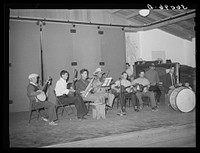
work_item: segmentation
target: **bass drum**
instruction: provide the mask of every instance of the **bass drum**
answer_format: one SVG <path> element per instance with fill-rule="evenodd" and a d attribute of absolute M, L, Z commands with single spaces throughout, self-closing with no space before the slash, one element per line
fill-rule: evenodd
<path fill-rule="evenodd" d="M 188 112 L 192 111 L 195 107 L 196 103 L 195 95 L 193 91 L 192 90 L 185 87 L 179 87 L 168 91 L 169 100 L 171 105 L 174 110 L 184 112 Z"/>

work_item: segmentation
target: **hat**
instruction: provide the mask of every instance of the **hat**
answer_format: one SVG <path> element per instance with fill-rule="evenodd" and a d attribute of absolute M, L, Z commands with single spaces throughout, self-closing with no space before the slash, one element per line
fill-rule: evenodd
<path fill-rule="evenodd" d="M 31 73 L 33 74 L 30 74 L 28 78 L 30 79 L 36 77 L 40 76 L 39 75 L 35 73 Z"/>
<path fill-rule="evenodd" d="M 93 75 L 99 74 L 104 72 L 100 69 L 102 68 L 97 68 L 93 74 L 95 74 Z"/>

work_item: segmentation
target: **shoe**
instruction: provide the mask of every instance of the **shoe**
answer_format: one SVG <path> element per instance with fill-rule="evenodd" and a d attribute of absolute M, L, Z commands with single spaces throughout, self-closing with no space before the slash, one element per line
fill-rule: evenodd
<path fill-rule="evenodd" d="M 108 105 L 106 105 L 106 108 L 112 110 L 112 107 Z"/>
<path fill-rule="evenodd" d="M 160 107 L 157 105 L 154 107 L 157 109 Z"/>
<path fill-rule="evenodd" d="M 88 118 L 82 117 L 78 117 L 78 120 L 83 120 Z"/>
<path fill-rule="evenodd" d="M 121 112 L 116 115 L 122 116 L 127 114 L 125 112 Z"/>
<path fill-rule="evenodd" d="M 48 125 L 59 125 L 53 121 L 52 121 L 48 123 L 50 124 Z"/>
<path fill-rule="evenodd" d="M 121 113 L 117 113 L 117 115 L 122 116 L 124 115 Z"/>
<path fill-rule="evenodd" d="M 139 112 L 139 109 L 136 109 L 135 107 L 134 111 Z"/>
<path fill-rule="evenodd" d="M 126 115 L 126 112 L 122 112 L 123 115 Z"/>
<path fill-rule="evenodd" d="M 154 107 L 153 109 L 152 107 L 152 111 L 158 111 L 158 109 Z"/>
<path fill-rule="evenodd" d="M 140 106 L 139 109 L 142 110 L 143 108 L 143 106 Z"/>
<path fill-rule="evenodd" d="M 43 117 L 41 117 L 41 121 L 42 120 L 46 122 L 50 121 L 49 120 Z"/>

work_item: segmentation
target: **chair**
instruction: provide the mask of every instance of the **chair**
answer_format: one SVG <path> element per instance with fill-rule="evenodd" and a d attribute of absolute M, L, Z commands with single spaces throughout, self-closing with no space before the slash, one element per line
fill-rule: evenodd
<path fill-rule="evenodd" d="M 142 96 L 143 102 L 143 108 L 146 104 L 149 108 L 151 106 L 150 99 L 150 97 L 146 96 Z"/>
<path fill-rule="evenodd" d="M 73 109 L 70 104 L 62 104 L 56 95 L 55 90 L 53 92 L 56 99 L 56 106 L 55 104 L 56 110 L 56 112 L 57 118 L 58 116 L 57 112 L 59 107 L 63 108 L 62 109 L 62 117 L 63 115 L 64 110 L 67 114 L 67 111 L 65 107 L 65 106 L 69 106 L 75 115 L 75 113 Z"/>
<path fill-rule="evenodd" d="M 128 100 L 129 107 L 130 107 L 131 99 L 131 97 L 130 96 L 126 96 L 125 94 L 125 108 L 127 104 L 126 100 L 127 101 Z M 117 99 L 117 110 L 120 104 L 121 104 L 120 101 L 120 95 L 116 95 L 118 96 L 115 96 L 114 100 Z"/>
<path fill-rule="evenodd" d="M 30 100 L 29 109 L 29 124 L 32 118 L 31 119 L 32 116 L 32 112 L 35 111 L 36 111 L 37 115 L 37 121 L 39 117 L 42 117 L 39 111 L 41 110 L 39 109 L 44 109 L 44 107 L 40 108 L 36 108 L 33 106 L 33 102 L 31 101 Z"/>

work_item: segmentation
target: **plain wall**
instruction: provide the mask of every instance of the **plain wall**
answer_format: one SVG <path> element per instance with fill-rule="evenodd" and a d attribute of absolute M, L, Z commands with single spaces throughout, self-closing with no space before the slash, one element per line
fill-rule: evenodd
<path fill-rule="evenodd" d="M 155 30 L 143 31 L 139 32 L 140 34 L 140 50 L 141 54 L 140 55 L 142 59 L 147 60 L 152 60 L 152 51 L 165 51 L 166 59 L 171 59 L 173 63 L 174 62 L 178 62 L 182 64 L 186 63 L 185 62 L 184 51 L 184 40 L 180 38 L 167 33 L 157 29 L 153 29 Z"/>
<path fill-rule="evenodd" d="M 98 30 L 96 26 L 75 26 L 76 33 L 71 33 L 70 30 L 72 27 L 71 25 L 50 23 L 46 23 L 42 29 L 43 64 L 44 68 L 44 77 L 45 81 L 50 75 L 53 79 L 53 83 L 50 87 L 49 97 L 49 101 L 55 103 L 55 99 L 53 92 L 56 83 L 60 76 L 59 75 L 60 71 L 64 69 L 69 71 L 71 80 L 73 76 L 73 69 L 76 68 L 79 72 L 81 68 L 86 68 L 90 71 L 90 77 L 97 67 L 101 67 L 105 71 L 109 70 L 111 78 L 118 79 L 125 66 L 125 32 L 120 28 L 114 28 L 100 27 L 104 34 L 99 36 Z M 29 101 L 27 95 L 27 86 L 29 82 L 28 77 L 29 73 L 38 73 L 41 77 L 40 46 L 40 33 L 39 26 L 34 22 L 31 23 L 23 21 L 14 21 L 10 23 L 9 52 L 9 62 L 13 64 L 9 69 L 9 100 L 13 100 L 13 104 L 9 104 L 9 111 L 14 112 L 27 111 L 29 107 Z M 78 65 L 74 67 L 70 63 L 75 61 Z M 99 66 L 99 62 L 104 62 L 105 66 Z M 80 79 L 80 73 L 78 77 Z"/>
<path fill-rule="evenodd" d="M 11 100 L 14 102 L 11 104 L 9 104 L 9 111 L 12 112 L 17 112 L 21 111 L 28 110 L 29 106 L 29 100 L 26 94 L 27 92 L 27 86 L 29 82 L 28 77 L 30 73 L 36 73 L 40 74 L 41 69 L 40 68 L 40 41 L 39 36 L 40 38 L 39 28 L 36 24 L 35 22 L 20 22 L 10 21 L 9 40 L 9 63 L 11 63 L 11 67 L 9 67 L 9 100 Z"/>

